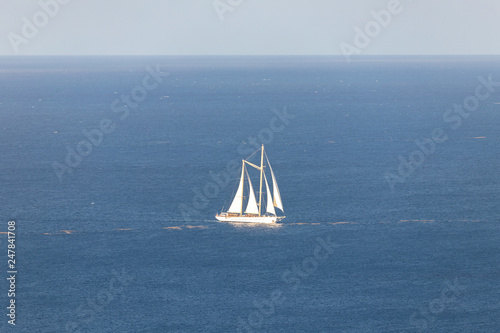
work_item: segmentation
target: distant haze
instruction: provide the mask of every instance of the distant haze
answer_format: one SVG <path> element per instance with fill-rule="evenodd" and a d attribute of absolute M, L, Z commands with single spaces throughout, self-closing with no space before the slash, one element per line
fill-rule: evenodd
<path fill-rule="evenodd" d="M 344 53 L 371 55 L 396 54 L 500 54 L 500 45 L 496 36 L 500 28 L 500 4 L 498 0 L 354 0 L 166 0 L 56 0 L 22 1 L 6 0 L 0 15 L 0 55 L 253 55 L 340 55 Z"/>

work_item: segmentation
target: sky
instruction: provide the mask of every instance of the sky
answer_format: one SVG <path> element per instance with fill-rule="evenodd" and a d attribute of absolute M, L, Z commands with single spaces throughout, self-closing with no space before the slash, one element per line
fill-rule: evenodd
<path fill-rule="evenodd" d="M 0 55 L 348 55 L 352 54 L 371 55 L 416 55 L 479 54 L 500 55 L 500 44 L 497 36 L 500 30 L 500 0 L 494 0 L 22 0 L 0 0 L 3 9 L 0 15 Z"/>

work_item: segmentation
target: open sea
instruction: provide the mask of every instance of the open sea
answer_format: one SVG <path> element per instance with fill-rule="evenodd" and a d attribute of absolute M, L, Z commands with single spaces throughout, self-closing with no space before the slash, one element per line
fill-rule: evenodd
<path fill-rule="evenodd" d="M 342 332 L 500 332 L 500 57 L 360 57 L 349 64 L 341 57 L 206 57 L 0 57 L 0 174 L 1 332 Z M 236 225 L 217 222 L 213 216 L 229 203 L 238 183 L 236 166 L 264 143 L 281 191 L 286 218 L 278 225 Z M 9 296 L 8 239 L 8 221 L 15 221 L 15 298 Z M 9 303 L 15 299 L 15 326 L 9 323 Z"/>

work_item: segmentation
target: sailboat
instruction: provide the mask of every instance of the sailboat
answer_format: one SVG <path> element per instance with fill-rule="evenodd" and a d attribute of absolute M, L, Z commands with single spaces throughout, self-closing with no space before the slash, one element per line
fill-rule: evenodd
<path fill-rule="evenodd" d="M 242 165 L 241 175 L 238 188 L 230 206 L 228 210 L 216 215 L 217 220 L 224 222 L 261 223 L 275 223 L 285 218 L 285 216 L 278 216 L 275 207 L 283 212 L 283 206 L 277 182 L 268 158 L 264 150 L 264 145 L 249 157 L 260 151 L 261 155 L 260 166 L 254 164 L 243 158 Z M 253 185 L 246 167 L 251 167 L 260 171 L 259 199 L 257 203 Z M 270 171 L 272 182 L 273 192 L 271 193 L 268 181 L 266 175 L 266 167 Z M 266 199 L 265 212 L 263 209 L 263 182 L 265 185 L 265 195 Z M 245 177 L 247 180 L 248 196 L 246 201 L 244 195 L 245 185 Z M 243 210 L 245 200 L 247 209 Z"/>

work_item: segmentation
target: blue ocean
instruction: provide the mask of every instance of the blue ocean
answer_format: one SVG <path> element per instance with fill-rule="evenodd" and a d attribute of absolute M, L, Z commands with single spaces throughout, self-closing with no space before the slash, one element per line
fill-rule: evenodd
<path fill-rule="evenodd" d="M 0 57 L 0 250 L 2 261 L 0 332 L 364 332 L 500 332 L 500 59 L 496 57 L 397 57 L 362 56 L 349 63 L 342 57 L 46 57 Z M 286 218 L 277 225 L 242 225 L 217 222 L 215 217 L 231 200 L 238 184 L 239 171 L 233 167 L 264 144 L 280 188 Z M 15 221 L 15 297 L 8 296 L 11 285 L 7 254 L 9 221 Z M 15 299 L 14 319 L 7 306 Z"/>

